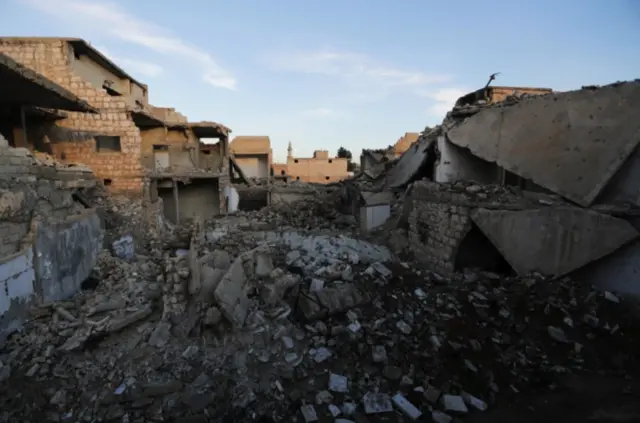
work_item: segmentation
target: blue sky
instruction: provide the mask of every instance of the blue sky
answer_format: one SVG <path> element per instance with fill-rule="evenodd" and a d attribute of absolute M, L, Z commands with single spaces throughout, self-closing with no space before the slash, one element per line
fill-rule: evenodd
<path fill-rule="evenodd" d="M 285 159 L 288 141 L 292 142 L 296 156 L 308 156 L 316 149 L 328 149 L 333 155 L 342 144 L 357 156 L 362 148 L 382 148 L 395 142 L 405 131 L 422 131 L 426 125 L 438 124 L 458 96 L 483 86 L 491 73 L 501 72 L 495 85 L 532 86 L 566 90 L 640 77 L 640 0 L 484 0 L 433 1 L 425 0 L 183 0 L 179 2 L 164 0 L 109 1 L 79 0 L 0 0 L 0 27 L 6 36 L 63 36 L 84 38 L 100 49 L 135 77 L 149 85 L 150 99 L 153 105 L 174 107 L 193 120 L 215 120 L 232 128 L 234 135 L 270 135 L 275 159 Z"/>

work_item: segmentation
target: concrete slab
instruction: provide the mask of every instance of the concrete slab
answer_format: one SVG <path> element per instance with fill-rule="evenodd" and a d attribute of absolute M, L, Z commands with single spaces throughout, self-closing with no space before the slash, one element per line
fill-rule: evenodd
<path fill-rule="evenodd" d="M 523 275 L 534 272 L 549 276 L 559 276 L 606 256 L 638 237 L 638 231 L 627 221 L 576 207 L 567 206 L 543 208 L 534 210 L 516 211 L 478 209 L 471 213 L 472 220 L 489 239 L 518 274 Z"/>
<path fill-rule="evenodd" d="M 449 130 L 447 136 L 453 144 L 467 148 L 475 155 L 487 161 L 496 162 L 499 166 L 520 176 L 526 178 L 583 206 L 589 206 L 607 183 L 632 153 L 640 141 L 640 122 L 637 118 L 637 111 L 640 107 L 640 81 L 595 88 L 530 98 L 512 106 L 491 108 L 480 112 Z"/>
<path fill-rule="evenodd" d="M 572 273 L 572 278 L 579 280 L 594 286 L 601 290 L 625 294 L 640 298 L 640 240 L 636 240 L 611 254 Z"/>
<path fill-rule="evenodd" d="M 428 158 L 428 153 L 431 146 L 435 140 L 434 138 L 422 138 L 415 143 L 402 155 L 393 168 L 389 171 L 387 179 L 387 185 L 391 188 L 397 188 L 406 185 L 416 174 L 422 167 Z"/>
<path fill-rule="evenodd" d="M 102 248 L 104 236 L 104 231 L 101 227 L 100 219 L 94 209 L 89 209 L 85 213 L 73 216 L 63 222 L 46 226 L 40 226 L 36 232 L 34 269 L 36 270 L 37 282 L 36 292 L 41 295 L 43 302 L 56 301 L 68 298 L 75 294 L 90 274 L 97 260 L 98 255 Z"/>

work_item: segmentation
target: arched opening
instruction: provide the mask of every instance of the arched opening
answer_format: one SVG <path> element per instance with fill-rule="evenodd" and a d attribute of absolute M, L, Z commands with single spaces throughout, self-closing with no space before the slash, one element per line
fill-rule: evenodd
<path fill-rule="evenodd" d="M 472 227 L 460 243 L 457 250 L 455 258 L 454 267 L 455 271 L 462 271 L 465 269 L 477 269 L 505 275 L 515 275 L 515 272 L 502 255 L 478 227 L 478 226 L 472 223 Z"/>

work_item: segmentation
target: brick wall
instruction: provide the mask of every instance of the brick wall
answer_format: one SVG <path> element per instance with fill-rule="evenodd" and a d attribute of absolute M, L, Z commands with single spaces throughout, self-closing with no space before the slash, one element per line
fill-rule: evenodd
<path fill-rule="evenodd" d="M 52 148 L 55 155 L 62 160 L 82 163 L 92 168 L 97 178 L 110 181 L 109 188 L 111 192 L 138 194 L 142 194 L 141 141 L 140 132 L 127 112 L 126 101 L 119 97 L 113 97 L 107 94 L 105 90 L 86 81 L 72 71 L 69 56 L 70 52 L 66 42 L 55 40 L 18 40 L 0 39 L 0 52 L 5 53 L 26 66 L 31 68 L 64 87 L 100 110 L 100 114 L 91 114 L 68 112 L 68 118 L 58 122 L 58 126 L 68 129 L 65 139 L 56 139 Z M 121 147 L 121 152 L 97 152 L 93 135 L 119 135 Z"/>

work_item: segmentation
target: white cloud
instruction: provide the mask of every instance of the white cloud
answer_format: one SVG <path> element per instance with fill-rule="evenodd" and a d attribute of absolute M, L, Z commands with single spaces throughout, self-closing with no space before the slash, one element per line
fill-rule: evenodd
<path fill-rule="evenodd" d="M 349 115 L 346 113 L 338 111 L 328 108 L 317 108 L 313 109 L 303 110 L 300 114 L 302 117 L 314 119 L 338 119 L 347 118 Z"/>
<path fill-rule="evenodd" d="M 355 88 L 360 88 L 364 91 L 372 89 L 382 90 L 386 93 L 406 89 L 413 89 L 433 84 L 446 82 L 450 80 L 450 75 L 425 73 L 419 71 L 402 69 L 385 65 L 364 54 L 323 50 L 315 52 L 294 52 L 269 55 L 266 60 L 268 64 L 276 69 L 280 70 L 310 74 L 324 75 L 342 78 Z"/>
<path fill-rule="evenodd" d="M 98 30 L 118 39 L 145 47 L 160 53 L 188 60 L 202 68 L 202 80 L 216 87 L 235 90 L 237 82 L 234 76 L 219 66 L 211 55 L 195 46 L 187 43 L 178 37 L 166 32 L 163 28 L 132 16 L 118 6 L 112 3 L 83 0 L 21 0 L 23 4 L 50 15 L 69 21 L 78 26 L 85 26 L 94 30 Z"/>
<path fill-rule="evenodd" d="M 429 114 L 439 117 L 444 117 L 453 107 L 459 98 L 468 93 L 469 92 L 459 88 L 445 88 L 430 92 L 424 92 L 420 94 L 435 101 L 428 109 Z"/>
<path fill-rule="evenodd" d="M 128 72 L 135 74 L 153 78 L 158 76 L 163 73 L 164 69 L 160 65 L 150 62 L 120 57 L 112 54 L 106 48 L 95 46 L 99 51 L 111 60 L 123 68 Z"/>

